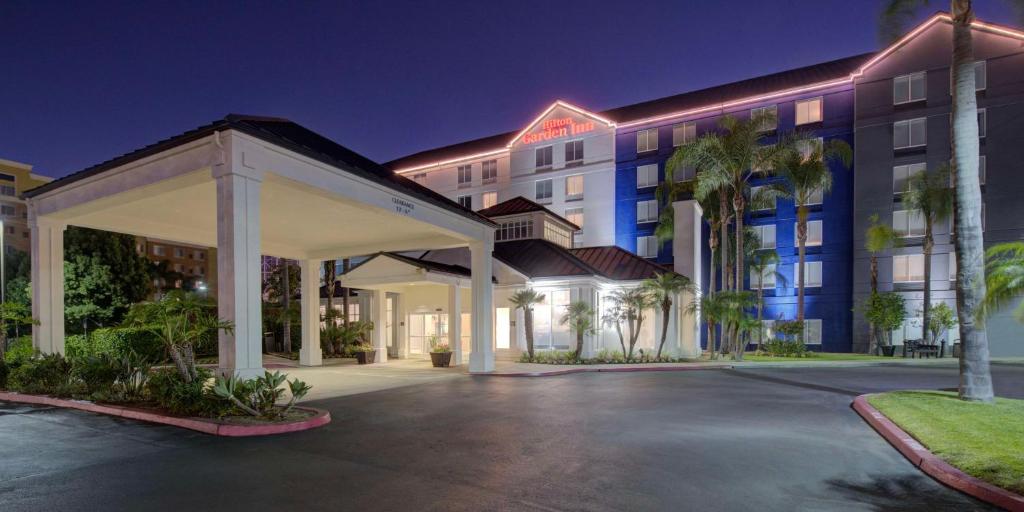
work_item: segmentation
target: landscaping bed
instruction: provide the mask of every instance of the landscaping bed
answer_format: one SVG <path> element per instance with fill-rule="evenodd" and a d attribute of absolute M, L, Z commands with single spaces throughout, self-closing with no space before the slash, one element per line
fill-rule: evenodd
<path fill-rule="evenodd" d="M 994 404 L 960 401 L 955 393 L 935 391 L 899 391 L 867 396 L 868 403 L 905 431 L 935 455 L 966 474 L 1018 494 L 1024 494 L 1024 400 L 997 398 Z"/>
<path fill-rule="evenodd" d="M 773 355 L 764 353 L 744 355 L 743 361 L 758 362 L 789 362 L 812 361 L 863 361 L 886 362 L 897 362 L 903 359 L 897 358 L 855 353 L 830 353 L 808 351 L 799 356 L 795 356 Z"/>

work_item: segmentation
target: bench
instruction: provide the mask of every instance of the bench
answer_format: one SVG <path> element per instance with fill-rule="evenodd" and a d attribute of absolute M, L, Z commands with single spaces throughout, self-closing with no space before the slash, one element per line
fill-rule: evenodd
<path fill-rule="evenodd" d="M 903 357 L 907 357 L 909 353 L 911 358 L 916 357 L 922 358 L 925 357 L 940 357 L 940 346 L 938 345 L 924 343 L 923 340 L 908 340 L 904 342 L 903 351 Z"/>

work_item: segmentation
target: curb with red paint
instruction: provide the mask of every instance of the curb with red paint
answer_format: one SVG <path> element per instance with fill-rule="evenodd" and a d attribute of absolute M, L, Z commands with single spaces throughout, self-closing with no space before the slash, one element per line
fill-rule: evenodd
<path fill-rule="evenodd" d="M 197 431 L 212 435 L 232 437 L 263 436 L 307 430 L 325 425 L 332 420 L 329 411 L 307 407 L 295 407 L 298 409 L 314 413 L 311 417 L 304 420 L 273 424 L 237 424 L 207 419 L 170 416 L 158 412 L 114 405 L 107 405 L 86 401 L 60 399 L 52 397 L 11 392 L 0 392 L 0 400 L 14 402 L 74 409 L 153 423 L 164 424 Z"/>
<path fill-rule="evenodd" d="M 981 500 L 1004 508 L 1013 512 L 1024 512 L 1024 496 L 1022 496 L 971 476 L 952 466 L 936 456 L 869 403 L 867 399 L 868 395 L 860 395 L 853 400 L 852 408 L 881 435 L 913 464 L 927 474 L 942 483 Z"/>
<path fill-rule="evenodd" d="M 555 376 L 579 373 L 598 372 L 607 372 L 611 373 L 620 372 L 669 372 L 732 369 L 732 365 L 724 365 L 706 366 L 668 366 L 646 367 L 599 367 L 601 368 L 588 367 L 570 368 L 546 371 L 524 372 L 507 372 L 503 373 L 487 372 L 469 372 L 470 375 L 479 376 L 502 377 L 540 377 Z"/>

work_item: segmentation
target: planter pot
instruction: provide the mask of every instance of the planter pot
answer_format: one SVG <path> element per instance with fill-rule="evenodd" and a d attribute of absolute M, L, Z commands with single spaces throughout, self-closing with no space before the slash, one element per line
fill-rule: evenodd
<path fill-rule="evenodd" d="M 369 364 L 375 362 L 375 357 L 376 351 L 372 350 L 364 352 L 360 351 L 355 353 L 358 364 Z"/>
<path fill-rule="evenodd" d="M 430 354 L 433 367 L 449 367 L 452 355 L 451 350 L 447 352 L 431 352 Z"/>
<path fill-rule="evenodd" d="M 888 357 L 893 357 L 895 352 L 896 346 L 880 346 L 879 349 L 882 355 Z"/>

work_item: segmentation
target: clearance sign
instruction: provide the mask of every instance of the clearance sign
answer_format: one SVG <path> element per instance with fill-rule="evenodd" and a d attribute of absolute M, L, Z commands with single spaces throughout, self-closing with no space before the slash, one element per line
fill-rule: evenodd
<path fill-rule="evenodd" d="M 581 122 L 577 122 L 570 118 L 557 118 L 544 121 L 537 126 L 537 129 L 532 132 L 524 134 L 521 138 L 522 144 L 531 144 L 563 137 L 577 135 L 595 130 L 595 124 L 593 121 Z"/>

